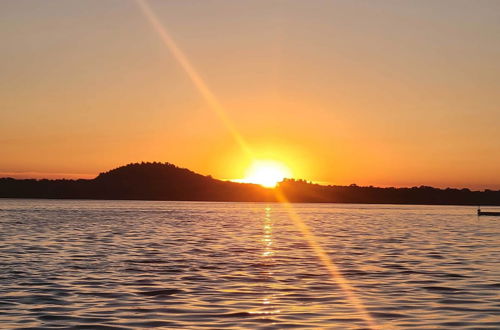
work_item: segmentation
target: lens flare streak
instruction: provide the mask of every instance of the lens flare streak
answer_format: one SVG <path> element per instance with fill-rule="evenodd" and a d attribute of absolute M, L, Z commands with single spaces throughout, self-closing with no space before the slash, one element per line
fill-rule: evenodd
<path fill-rule="evenodd" d="M 342 291 L 346 294 L 346 298 L 362 317 L 370 329 L 379 329 L 373 319 L 364 306 L 363 302 L 355 295 L 353 288 L 345 278 L 338 267 L 334 263 L 324 249 L 320 245 L 316 236 L 312 232 L 307 225 L 301 218 L 294 209 L 292 204 L 288 200 L 284 194 L 278 189 L 276 189 L 276 197 L 286 209 L 289 217 L 301 233 L 311 248 L 313 249 L 314 253 L 328 271 L 333 281 L 337 283 Z"/>
<path fill-rule="evenodd" d="M 146 0 L 136 0 L 139 7 L 162 41 L 185 72 L 207 103 L 210 108 L 222 122 L 245 153 L 250 159 L 254 159 L 253 154 L 247 143 L 228 117 L 225 109 L 183 52 L 177 45 L 151 8 Z M 305 223 L 295 211 L 293 207 L 284 194 L 277 189 L 276 194 L 276 199 L 284 205 L 290 218 L 294 224 L 299 230 L 318 258 L 328 271 L 333 281 L 336 282 L 346 295 L 346 297 L 352 305 L 360 314 L 370 329 L 378 329 L 373 319 L 367 311 L 362 302 L 355 294 L 352 287 L 343 276 L 338 268 L 325 251 L 319 244 L 317 239 Z"/>
<path fill-rule="evenodd" d="M 164 45 L 165 45 L 182 68 L 205 100 L 209 107 L 217 116 L 228 130 L 239 145 L 248 157 L 252 158 L 252 152 L 243 138 L 229 118 L 226 110 L 194 67 L 184 53 L 178 46 L 165 27 L 159 20 L 156 14 L 155 14 L 146 0 L 136 0 L 141 10 L 147 19 L 159 36 Z"/>

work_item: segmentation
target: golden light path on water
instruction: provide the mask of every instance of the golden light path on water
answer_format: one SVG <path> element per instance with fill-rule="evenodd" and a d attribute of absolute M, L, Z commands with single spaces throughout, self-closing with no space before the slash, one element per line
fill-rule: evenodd
<path fill-rule="evenodd" d="M 151 8 L 147 0 L 136 0 L 137 4 L 164 44 L 169 50 L 173 56 L 186 73 L 212 110 L 222 122 L 242 149 L 250 159 L 253 159 L 253 153 L 244 139 L 235 127 L 227 115 L 225 109 L 196 70 L 189 60 L 170 35 Z M 342 274 L 340 270 L 334 263 L 330 257 L 320 245 L 316 237 L 294 209 L 292 205 L 287 199 L 285 195 L 276 189 L 276 197 L 284 206 L 290 218 L 294 224 L 299 230 L 317 257 L 328 271 L 332 280 L 337 283 L 350 303 L 357 311 L 362 316 L 368 327 L 374 330 L 378 328 L 373 319 L 364 306 L 363 302 L 356 296 L 352 287 Z"/>

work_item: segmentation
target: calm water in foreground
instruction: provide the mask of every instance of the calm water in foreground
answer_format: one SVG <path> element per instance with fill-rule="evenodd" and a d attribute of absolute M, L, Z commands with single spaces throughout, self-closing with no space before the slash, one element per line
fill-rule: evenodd
<path fill-rule="evenodd" d="M 350 286 L 339 285 L 340 278 L 332 278 L 290 218 L 287 208 L 278 204 L 113 201 L 0 200 L 0 328 L 129 329 L 157 327 L 168 328 L 242 328 L 279 329 L 283 328 L 366 329 L 369 321 L 361 311 L 365 308 L 370 318 L 380 329 L 437 328 L 500 329 L 500 217 L 477 217 L 472 207 L 321 204 L 296 204 L 293 209 L 317 237 L 317 241 L 338 268 Z"/>

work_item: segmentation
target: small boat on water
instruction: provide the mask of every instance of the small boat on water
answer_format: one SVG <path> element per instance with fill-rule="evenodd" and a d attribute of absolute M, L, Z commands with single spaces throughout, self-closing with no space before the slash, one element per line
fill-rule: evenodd
<path fill-rule="evenodd" d="M 477 212 L 478 216 L 500 216 L 500 212 L 488 211 L 481 211 L 480 207 L 479 206 Z"/>

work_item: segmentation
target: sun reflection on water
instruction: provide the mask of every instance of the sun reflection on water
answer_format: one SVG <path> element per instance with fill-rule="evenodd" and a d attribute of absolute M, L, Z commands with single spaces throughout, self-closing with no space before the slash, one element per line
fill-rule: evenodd
<path fill-rule="evenodd" d="M 265 213 L 262 226 L 262 236 L 261 240 L 262 244 L 261 263 L 264 267 L 262 268 L 261 275 L 263 282 L 263 296 L 261 302 L 262 305 L 260 310 L 250 312 L 251 314 L 268 315 L 278 314 L 281 312 L 274 307 L 274 302 L 275 294 L 273 289 L 274 281 L 274 272 L 273 268 L 274 264 L 274 257 L 275 253 L 273 241 L 273 221 L 271 217 L 271 207 L 265 207 Z"/>
<path fill-rule="evenodd" d="M 264 248 L 264 250 L 262 254 L 262 257 L 267 257 L 271 258 L 274 254 L 275 253 L 273 249 L 273 224 L 270 216 L 271 208 L 266 206 L 265 211 L 265 215 L 263 225 L 263 236 L 262 241 Z M 264 261 L 268 262 L 273 260 L 265 260 L 264 258 Z"/>

